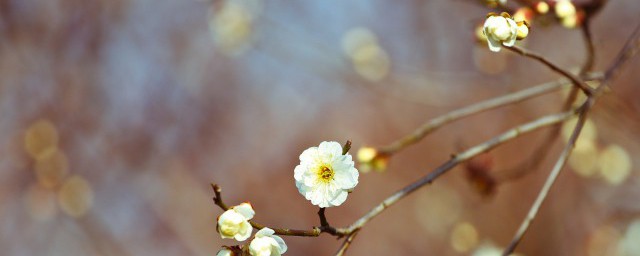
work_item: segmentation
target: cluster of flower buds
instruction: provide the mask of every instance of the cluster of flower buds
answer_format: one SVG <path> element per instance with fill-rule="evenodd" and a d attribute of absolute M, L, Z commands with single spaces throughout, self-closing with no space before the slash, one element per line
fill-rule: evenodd
<path fill-rule="evenodd" d="M 253 228 L 249 222 L 253 217 L 255 213 L 250 203 L 244 203 L 230 208 L 218 217 L 217 229 L 222 238 L 234 239 L 238 241 L 246 241 L 251 235 Z M 224 246 L 217 254 L 217 256 L 224 256 L 245 255 L 262 256 L 279 255 L 283 254 L 287 251 L 287 247 L 283 239 L 276 235 L 274 230 L 265 227 L 258 231 L 250 243 L 248 247 L 234 246 Z"/>
<path fill-rule="evenodd" d="M 476 39 L 480 42 L 490 41 L 490 49 L 497 52 L 502 43 L 508 46 L 513 42 L 512 37 L 512 24 L 509 19 L 515 21 L 517 25 L 517 39 L 520 40 L 526 36 L 534 19 L 539 16 L 543 16 L 549 13 L 553 9 L 554 18 L 565 27 L 570 28 L 574 28 L 580 25 L 585 18 L 585 11 L 578 7 L 570 0 L 554 0 L 550 1 L 542 1 L 536 2 L 531 5 L 518 8 L 511 16 L 505 13 L 500 14 L 490 13 L 485 21 L 485 23 L 477 27 L 475 33 Z M 486 0 L 486 3 L 490 6 L 497 7 L 498 1 L 494 0 Z M 488 25 L 494 32 L 487 35 L 486 31 Z M 501 1 L 499 5 L 505 5 Z M 489 39 L 493 39 L 492 43 Z M 504 19 L 500 18 L 501 15 Z"/>
<path fill-rule="evenodd" d="M 489 13 L 483 27 L 483 34 L 486 38 L 490 50 L 494 52 L 499 52 L 502 45 L 507 46 L 513 46 L 517 40 L 521 40 L 527 37 L 529 32 L 529 24 L 524 20 L 516 22 L 508 13 L 504 12 L 500 14 Z"/>

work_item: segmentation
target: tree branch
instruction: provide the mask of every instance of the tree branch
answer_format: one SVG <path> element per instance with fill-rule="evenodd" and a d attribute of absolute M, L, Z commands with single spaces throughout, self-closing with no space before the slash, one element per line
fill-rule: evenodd
<path fill-rule="evenodd" d="M 586 119 L 586 115 L 588 111 L 593 104 L 593 98 L 589 98 L 580 109 L 578 121 L 570 138 L 564 149 L 555 164 L 537 197 L 514 237 L 502 255 L 505 256 L 511 254 L 522 239 L 524 235 L 527 231 L 531 223 L 536 216 L 539 209 L 546 198 L 551 188 L 571 153 L 578 138 Z"/>
<path fill-rule="evenodd" d="M 612 79 L 616 76 L 623 65 L 628 62 L 628 60 L 635 56 L 640 48 L 640 24 L 635 29 L 633 33 L 629 38 L 611 66 L 606 70 L 604 78 L 605 81 L 608 81 Z"/>
<path fill-rule="evenodd" d="M 593 89 L 587 85 L 576 76 L 556 65 L 540 55 L 529 51 L 524 49 L 517 46 L 503 46 L 506 48 L 523 56 L 531 58 L 540 62 L 548 67 L 554 71 L 562 75 L 570 80 L 575 86 L 579 88 L 587 95 L 593 95 Z"/>
<path fill-rule="evenodd" d="M 416 143 L 429 134 L 444 125 L 463 118 L 472 115 L 500 107 L 515 103 L 564 88 L 568 86 L 569 82 L 565 79 L 542 84 L 509 94 L 487 100 L 458 109 L 432 119 L 428 121 L 411 133 L 392 143 L 379 149 L 381 153 L 390 155 L 399 151 L 408 146 Z M 593 74 L 588 76 L 590 80 L 599 79 L 603 75 Z"/>
<path fill-rule="evenodd" d="M 434 170 L 430 173 L 393 194 L 384 200 L 355 222 L 346 229 L 337 229 L 338 233 L 345 234 L 349 234 L 361 228 L 369 221 L 386 209 L 401 199 L 423 186 L 431 183 L 440 176 L 459 164 L 481 153 L 488 151 L 505 142 L 509 141 L 522 135 L 540 128 L 558 123 L 568 119 L 576 114 L 576 110 L 572 110 L 563 113 L 548 115 L 516 127 L 509 130 L 504 133 L 474 147 L 468 149 L 459 154 L 452 156 L 452 158 Z"/>
<path fill-rule="evenodd" d="M 354 230 L 353 232 L 346 237 L 343 243 L 335 255 L 338 256 L 343 256 L 346 252 L 359 232 L 358 231 L 360 230 Z"/>

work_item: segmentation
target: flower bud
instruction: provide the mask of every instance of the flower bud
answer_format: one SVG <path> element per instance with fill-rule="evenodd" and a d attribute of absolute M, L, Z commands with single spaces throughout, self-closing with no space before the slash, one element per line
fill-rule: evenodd
<path fill-rule="evenodd" d="M 275 231 L 269 228 L 264 228 L 257 232 L 254 239 L 250 242 L 249 249 L 250 255 L 255 256 L 264 256 L 279 255 L 284 254 L 287 250 L 287 246 L 282 238 L 278 236 L 274 235 Z"/>
<path fill-rule="evenodd" d="M 517 38 L 517 25 L 515 21 L 511 18 L 509 14 L 503 13 L 499 15 L 490 13 L 487 18 L 484 24 L 484 33 L 487 38 L 488 45 L 490 50 L 494 52 L 499 52 L 502 45 L 509 46 L 513 46 Z"/>
<path fill-rule="evenodd" d="M 364 173 L 368 172 L 372 170 L 379 172 L 384 172 L 388 166 L 389 155 L 381 152 L 371 147 L 363 147 L 358 150 L 357 156 L 360 166 L 360 170 Z"/>
<path fill-rule="evenodd" d="M 527 36 L 529 32 L 529 26 L 527 22 L 525 21 L 519 21 L 521 22 L 517 22 L 517 40 L 522 40 L 527 37 Z"/>
<path fill-rule="evenodd" d="M 217 229 L 220 234 L 222 238 L 233 238 L 239 241 L 243 241 L 250 237 L 253 228 L 248 221 L 256 214 L 249 203 L 243 203 L 239 205 L 232 207 L 219 216 Z"/>

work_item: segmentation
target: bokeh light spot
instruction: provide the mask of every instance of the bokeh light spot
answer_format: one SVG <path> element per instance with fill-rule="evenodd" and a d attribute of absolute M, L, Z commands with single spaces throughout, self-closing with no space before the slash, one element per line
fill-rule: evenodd
<path fill-rule="evenodd" d="M 24 144 L 26 152 L 34 159 L 38 158 L 41 154 L 45 153 L 51 148 L 57 147 L 58 141 L 58 133 L 56 127 L 48 120 L 44 119 L 40 119 L 27 128 L 24 139 Z"/>
<path fill-rule="evenodd" d="M 479 238 L 478 232 L 475 227 L 471 224 L 467 222 L 462 222 L 457 224 L 456 224 L 451 235 L 451 245 L 455 251 L 462 253 L 468 252 L 477 246 Z"/>
<path fill-rule="evenodd" d="M 93 205 L 93 191 L 89 183 L 83 178 L 79 176 L 72 176 L 65 181 L 58 193 L 58 201 L 62 210 L 67 214 L 73 217 L 79 217 L 84 216 Z"/>
<path fill-rule="evenodd" d="M 69 172 L 69 166 L 67 158 L 65 154 L 61 151 L 54 148 L 55 149 L 49 150 L 45 153 L 40 155 L 40 157 L 36 159 L 35 168 L 38 181 L 41 185 L 47 188 L 52 188 L 57 186 L 61 184 L 63 180 Z"/>

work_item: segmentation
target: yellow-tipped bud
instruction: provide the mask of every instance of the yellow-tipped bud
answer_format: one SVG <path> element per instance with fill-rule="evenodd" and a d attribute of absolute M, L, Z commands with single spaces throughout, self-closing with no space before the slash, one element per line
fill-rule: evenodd
<path fill-rule="evenodd" d="M 384 172 L 386 169 L 388 164 L 389 156 L 388 154 L 382 153 L 376 149 L 371 147 L 363 147 L 358 150 L 357 155 L 358 161 L 360 165 L 359 170 L 364 173 L 370 172 L 372 170 L 379 172 Z"/>

